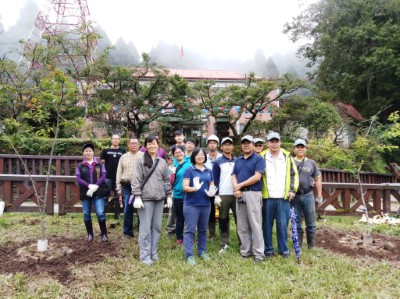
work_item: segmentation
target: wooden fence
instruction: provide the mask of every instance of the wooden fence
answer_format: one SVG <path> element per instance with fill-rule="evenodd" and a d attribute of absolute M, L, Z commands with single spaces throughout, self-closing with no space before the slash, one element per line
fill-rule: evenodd
<path fill-rule="evenodd" d="M 83 159 L 79 156 L 59 156 L 53 157 L 46 201 L 46 213 L 51 214 L 57 213 L 61 215 L 71 212 L 80 212 L 79 190 L 75 182 L 74 174 L 76 165 Z M 16 155 L 0 155 L 0 198 L 4 199 L 7 212 L 27 212 L 38 211 L 38 203 L 32 187 L 32 183 L 26 170 Z M 336 215 L 341 214 L 346 215 L 357 214 L 361 204 L 361 194 L 359 185 L 350 173 L 331 169 L 321 169 L 323 185 L 323 203 L 318 206 L 318 214 Z M 396 201 L 400 205 L 400 197 L 399 193 L 400 185 L 395 183 L 391 175 L 368 173 L 363 173 L 361 177 L 364 197 L 367 202 L 366 206 L 371 213 L 381 212 L 391 212 L 391 201 Z M 40 196 L 44 199 L 44 190 L 49 160 L 49 156 L 21 156 L 32 175 L 36 188 Z"/>

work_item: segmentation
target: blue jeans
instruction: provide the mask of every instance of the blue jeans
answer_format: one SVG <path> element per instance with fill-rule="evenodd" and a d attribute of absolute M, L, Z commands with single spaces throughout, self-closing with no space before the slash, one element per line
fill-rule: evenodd
<path fill-rule="evenodd" d="M 288 242 L 288 225 L 290 214 L 290 204 L 289 200 L 281 199 L 270 199 L 263 199 L 263 233 L 265 248 L 264 250 L 265 254 L 273 254 L 274 252 L 273 244 L 272 239 L 272 231 L 275 218 L 276 220 L 276 226 L 278 249 L 279 254 L 285 254 L 289 253 Z"/>
<path fill-rule="evenodd" d="M 105 221 L 105 215 L 104 204 L 105 198 L 103 197 L 98 197 L 92 198 L 88 197 L 84 197 L 81 201 L 82 202 L 82 206 L 84 221 L 91 221 L 91 211 L 92 201 L 93 203 L 95 212 L 99 221 Z"/>
<path fill-rule="evenodd" d="M 306 229 L 307 235 L 311 234 L 315 234 L 316 230 L 315 209 L 315 201 L 313 192 L 312 191 L 308 193 L 303 195 L 296 195 L 294 201 L 294 206 L 296 214 L 296 220 L 298 235 L 303 234 L 302 221 L 302 216 L 304 215 L 306 225 Z"/>
<path fill-rule="evenodd" d="M 186 258 L 193 256 L 193 249 L 195 237 L 196 227 L 198 232 L 198 254 L 205 252 L 207 248 L 207 232 L 209 216 L 210 216 L 211 205 L 205 206 L 196 206 L 184 204 L 183 209 L 184 216 L 185 220 L 184 245 L 184 249 Z"/>
<path fill-rule="evenodd" d="M 133 213 L 134 209 L 133 207 L 133 203 L 129 204 L 129 198 L 131 195 L 131 187 L 127 186 L 121 186 L 124 215 L 123 230 L 124 235 L 132 236 L 134 235 L 133 230 Z"/>
<path fill-rule="evenodd" d="M 174 198 L 174 206 L 176 217 L 176 236 L 177 240 L 183 240 L 184 221 L 185 221 L 184 215 L 183 212 L 183 198 L 177 199 L 179 198 Z"/>

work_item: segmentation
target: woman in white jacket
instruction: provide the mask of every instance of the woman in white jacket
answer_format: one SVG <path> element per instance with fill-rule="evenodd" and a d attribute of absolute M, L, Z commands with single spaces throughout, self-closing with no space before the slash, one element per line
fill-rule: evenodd
<path fill-rule="evenodd" d="M 159 142 L 156 136 L 150 136 L 145 139 L 144 145 L 146 149 L 145 155 L 135 160 L 133 167 L 132 188 L 132 192 L 135 197 L 134 202 L 134 206 L 138 211 L 139 218 L 140 222 L 139 227 L 139 236 L 140 260 L 145 264 L 150 266 L 155 261 L 159 259 L 158 254 L 158 244 L 160 237 L 162 222 L 162 218 L 164 206 L 164 201 L 167 196 L 167 206 L 172 207 L 172 199 L 170 196 L 171 190 L 168 173 L 168 168 L 165 160 L 161 158 L 156 154 L 159 146 Z"/>

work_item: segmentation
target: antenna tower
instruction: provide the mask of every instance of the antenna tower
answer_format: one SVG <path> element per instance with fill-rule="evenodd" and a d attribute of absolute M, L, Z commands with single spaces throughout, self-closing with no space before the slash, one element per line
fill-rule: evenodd
<path fill-rule="evenodd" d="M 89 36 L 94 31 L 89 19 L 90 15 L 88 5 L 86 0 L 48 0 L 47 6 L 40 10 L 37 16 L 29 38 L 25 44 L 24 49 L 24 54 L 21 58 L 21 63 L 30 68 L 36 68 L 40 67 L 40 63 L 34 58 L 28 58 L 26 53 L 34 53 L 39 44 L 48 43 L 56 43 L 58 38 L 62 35 L 66 42 L 61 45 L 62 49 L 57 56 L 58 63 L 60 67 L 67 68 L 71 67 L 80 68 L 93 61 L 95 45 L 97 44 L 97 39 L 93 37 L 82 39 L 82 36 Z M 84 51 L 78 49 L 85 49 Z"/>

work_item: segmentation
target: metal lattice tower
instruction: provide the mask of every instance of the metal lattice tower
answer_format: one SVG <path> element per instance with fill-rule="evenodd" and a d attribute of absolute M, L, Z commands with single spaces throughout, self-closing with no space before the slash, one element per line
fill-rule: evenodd
<path fill-rule="evenodd" d="M 88 63 L 93 61 L 94 49 L 98 39 L 81 39 L 82 35 L 88 35 L 94 32 L 89 19 L 89 8 L 86 0 L 48 0 L 47 8 L 41 9 L 37 16 L 29 38 L 24 47 L 24 54 L 21 58 L 20 62 L 31 68 L 35 68 L 40 65 L 35 58 L 27 58 L 25 54 L 34 51 L 38 45 L 46 42 L 50 43 L 53 42 L 62 35 L 67 42 L 63 44 L 63 48 L 57 58 L 60 67 L 68 68 L 72 65 L 77 67 L 84 66 Z M 84 52 L 76 50 L 82 45 L 86 50 Z"/>

